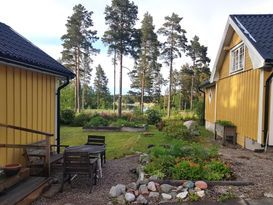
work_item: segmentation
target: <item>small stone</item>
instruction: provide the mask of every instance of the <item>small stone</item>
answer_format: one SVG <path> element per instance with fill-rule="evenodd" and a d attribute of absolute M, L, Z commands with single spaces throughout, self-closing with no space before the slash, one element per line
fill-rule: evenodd
<path fill-rule="evenodd" d="M 113 186 L 111 188 L 109 194 L 111 197 L 116 197 L 120 196 L 120 195 L 125 193 L 126 188 L 125 185 L 121 184 L 117 184 L 119 185 Z"/>
<path fill-rule="evenodd" d="M 203 181 L 196 181 L 195 183 L 195 187 L 197 187 L 203 190 L 207 189 L 208 187 L 207 183 Z"/>
<path fill-rule="evenodd" d="M 147 186 L 148 190 L 153 191 L 151 192 L 155 192 L 157 190 L 156 187 L 155 183 L 151 181 L 152 182 L 149 182 Z"/>
<path fill-rule="evenodd" d="M 158 176 L 154 175 L 152 176 L 151 177 L 150 175 L 149 180 L 153 181 L 158 179 Z"/>
<path fill-rule="evenodd" d="M 185 199 L 187 197 L 188 193 L 188 191 L 183 191 L 185 192 L 182 192 L 176 195 L 176 198 L 181 199 Z"/>
<path fill-rule="evenodd" d="M 131 202 L 135 200 L 135 195 L 131 193 L 126 193 L 125 196 L 126 201 Z"/>
<path fill-rule="evenodd" d="M 144 195 L 148 195 L 149 193 L 148 189 L 146 185 L 140 185 L 139 190 L 140 194 Z"/>
<path fill-rule="evenodd" d="M 125 199 L 123 195 L 121 195 L 116 198 L 118 204 L 121 205 L 125 205 L 126 203 Z"/>
<path fill-rule="evenodd" d="M 195 192 L 195 190 L 194 189 L 190 189 L 187 191 L 191 194 L 194 194 Z"/>
<path fill-rule="evenodd" d="M 173 197 L 171 198 L 176 198 L 177 194 L 177 192 L 173 191 L 169 194 Z"/>
<path fill-rule="evenodd" d="M 148 202 L 144 196 L 143 195 L 139 195 L 136 200 L 137 203 L 140 204 L 147 204 Z"/>
<path fill-rule="evenodd" d="M 172 198 L 173 197 L 169 194 L 163 193 L 161 195 L 164 200 L 171 200 Z"/>
<path fill-rule="evenodd" d="M 145 184 L 145 185 L 148 184 L 149 180 L 147 179 L 140 180 L 138 179 L 136 183 L 137 185 L 137 186 Z"/>
<path fill-rule="evenodd" d="M 137 184 L 134 182 L 131 183 L 127 185 L 127 189 L 129 189 L 136 190 L 137 188 Z"/>
<path fill-rule="evenodd" d="M 168 184 L 162 184 L 160 187 L 161 191 L 165 193 L 169 193 L 174 187 Z"/>
<path fill-rule="evenodd" d="M 268 198 L 273 198 L 273 193 L 264 193 L 264 196 Z"/>
<path fill-rule="evenodd" d="M 184 189 L 184 187 L 182 186 L 178 186 L 177 189 L 177 191 L 180 191 Z"/>
<path fill-rule="evenodd" d="M 134 191 L 135 196 L 138 196 L 139 195 L 139 191 L 137 190 Z"/>
<path fill-rule="evenodd" d="M 113 201 L 112 203 L 111 201 L 106 204 L 108 205 L 113 205 Z"/>
<path fill-rule="evenodd" d="M 194 189 L 197 193 L 197 191 L 201 191 L 202 190 L 198 187 L 195 187 Z"/>
<path fill-rule="evenodd" d="M 194 188 L 195 184 L 191 181 L 187 181 L 183 183 L 183 186 L 189 189 L 190 189 Z"/>
<path fill-rule="evenodd" d="M 160 195 L 159 196 L 159 192 L 150 192 L 149 197 L 149 198 L 158 199 Z"/>
<path fill-rule="evenodd" d="M 201 198 L 205 196 L 205 191 L 203 190 L 199 191 L 197 191 L 196 194 Z"/>

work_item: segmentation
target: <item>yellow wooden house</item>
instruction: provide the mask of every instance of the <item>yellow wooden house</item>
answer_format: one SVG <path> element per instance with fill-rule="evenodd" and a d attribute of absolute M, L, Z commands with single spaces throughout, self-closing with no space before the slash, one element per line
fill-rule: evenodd
<path fill-rule="evenodd" d="M 59 143 L 58 123 L 59 103 L 59 99 L 60 89 L 69 83 L 69 80 L 74 77 L 74 74 L 59 63 L 8 26 L 0 22 L 0 143 L 3 147 L 0 147 L 0 166 L 10 163 L 24 163 L 24 159 L 22 156 L 22 149 L 10 146 L 11 145 L 30 144 L 43 138 L 44 136 L 37 133 L 42 132 L 55 135 L 51 140 L 51 143 Z"/>
<path fill-rule="evenodd" d="M 215 123 L 219 120 L 231 121 L 237 128 L 237 143 L 246 148 L 250 144 L 260 148 L 268 142 L 268 145 L 273 145 L 273 109 L 271 109 L 273 101 L 273 95 L 269 94 L 273 92 L 272 74 L 273 58 L 273 15 L 230 15 L 228 19 L 218 53 L 215 62 L 210 80 L 203 86 L 205 90 L 205 120 L 207 129 L 215 131 Z"/>

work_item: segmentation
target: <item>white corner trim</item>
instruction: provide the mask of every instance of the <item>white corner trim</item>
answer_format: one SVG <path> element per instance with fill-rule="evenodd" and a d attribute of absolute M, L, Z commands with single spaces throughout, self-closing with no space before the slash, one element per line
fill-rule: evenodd
<path fill-rule="evenodd" d="M 214 64 L 211 77 L 209 82 L 213 82 L 218 80 L 218 76 L 219 62 L 221 57 L 225 51 L 223 49 L 227 39 L 228 35 L 232 35 L 233 34 L 229 31 L 231 26 L 245 44 L 248 49 L 248 50 L 253 67 L 255 69 L 263 67 L 264 65 L 265 60 L 256 49 L 248 39 L 245 35 L 252 35 L 245 29 L 246 32 L 244 34 L 241 30 L 237 25 L 232 19 L 233 18 L 229 17 L 223 34 L 219 49 L 218 50 L 216 58 Z M 245 26 L 241 28 L 244 30 Z M 239 21 L 239 25 L 243 25 L 240 23 Z M 257 42 L 254 38 L 254 42 Z"/>
<path fill-rule="evenodd" d="M 262 142 L 263 126 L 263 108 L 264 100 L 263 102 L 264 90 L 264 70 L 261 69 L 260 72 L 260 77 L 259 98 L 258 115 L 258 126 L 257 141 L 260 145 Z"/>
<path fill-rule="evenodd" d="M 248 33 L 243 33 L 234 21 L 230 18 L 229 17 L 230 23 L 230 24 L 245 44 L 248 49 L 251 61 L 254 69 L 260 68 L 264 66 L 265 59 L 263 58 L 253 45 L 248 39 L 246 36 L 246 34 L 248 35 L 249 31 Z M 256 43 L 256 40 L 255 41 Z"/>

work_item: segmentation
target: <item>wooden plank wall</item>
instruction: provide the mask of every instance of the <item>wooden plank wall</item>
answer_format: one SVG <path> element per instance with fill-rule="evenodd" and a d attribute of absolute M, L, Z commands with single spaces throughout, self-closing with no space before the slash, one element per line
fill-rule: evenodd
<path fill-rule="evenodd" d="M 55 134 L 55 90 L 56 80 L 54 76 L 39 73 L 0 64 L 0 123 L 13 125 Z M 11 144 L 22 144 L 31 143 L 45 138 L 40 135 L 28 133 L 21 131 L 10 129 L 0 127 L 0 144 L 6 143 Z M 0 166 L 9 163 L 13 163 L 17 162 L 24 163 L 24 159 L 22 156 L 22 150 L 10 148 L 0 148 Z"/>

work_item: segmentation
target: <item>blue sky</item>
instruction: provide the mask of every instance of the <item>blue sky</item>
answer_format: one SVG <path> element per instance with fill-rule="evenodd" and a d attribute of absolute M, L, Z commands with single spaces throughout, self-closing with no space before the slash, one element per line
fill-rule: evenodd
<path fill-rule="evenodd" d="M 199 35 L 201 43 L 208 47 L 208 55 L 212 60 L 211 67 L 212 67 L 222 36 L 227 19 L 229 14 L 273 13 L 273 0 L 179 0 L 134 0 L 139 9 L 139 20 L 136 26 L 140 26 L 140 21 L 147 10 L 154 18 L 154 22 L 156 30 L 164 23 L 164 17 L 174 12 L 183 17 L 181 24 L 187 30 L 187 36 L 189 40 L 195 35 Z M 0 0 L 0 21 L 10 26 L 43 50 L 56 59 L 60 57 L 60 52 L 62 49 L 60 37 L 66 32 L 65 24 L 68 16 L 72 15 L 72 9 L 75 4 L 81 3 L 89 10 L 94 12 L 93 17 L 94 27 L 98 32 L 100 38 L 107 27 L 104 22 L 104 12 L 105 6 L 110 4 L 112 0 L 86 0 L 82 1 L 66 0 Z M 113 86 L 113 67 L 111 64 L 111 57 L 108 56 L 107 50 L 101 42 L 98 42 L 94 45 L 101 50 L 101 53 L 93 57 L 94 62 L 92 66 L 94 67 L 101 63 L 109 79 L 109 87 L 112 92 Z M 130 85 L 126 70 L 124 70 L 124 92 L 129 90 Z M 188 61 L 185 57 L 175 61 L 175 68 L 179 69 L 182 64 Z M 124 58 L 124 65 L 130 68 L 133 64 L 133 60 L 129 57 Z M 167 78 L 168 69 L 165 65 L 162 69 L 163 75 Z"/>

